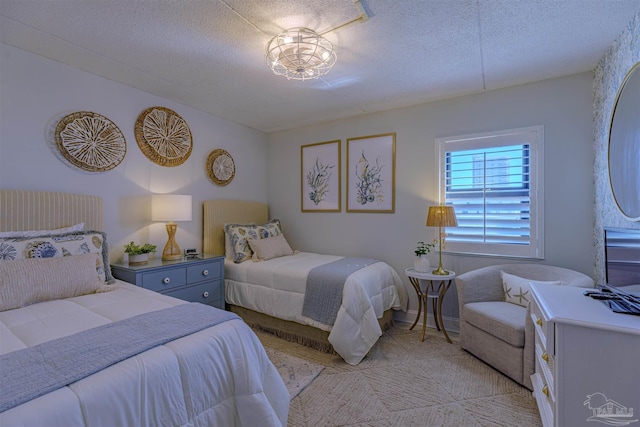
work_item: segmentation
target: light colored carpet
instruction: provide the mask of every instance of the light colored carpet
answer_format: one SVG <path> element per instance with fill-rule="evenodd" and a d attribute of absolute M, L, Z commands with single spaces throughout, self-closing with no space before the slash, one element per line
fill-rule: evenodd
<path fill-rule="evenodd" d="M 267 354 L 286 384 L 286 385 L 292 400 L 294 398 L 318 376 L 326 367 L 276 350 L 272 348 L 265 347 Z"/>
<path fill-rule="evenodd" d="M 531 392 L 459 348 L 453 335 L 454 344 L 449 344 L 436 330 L 429 330 L 423 343 L 419 341 L 420 330 L 409 331 L 407 324 L 398 324 L 385 333 L 364 360 L 357 366 L 350 366 L 338 356 L 327 354 L 293 343 L 288 342 L 266 333 L 256 332 L 266 349 L 290 355 L 326 368 L 292 400 L 288 423 L 288 427 L 344 426 L 356 427 L 463 426 L 517 426 L 536 427 L 542 424 Z"/>

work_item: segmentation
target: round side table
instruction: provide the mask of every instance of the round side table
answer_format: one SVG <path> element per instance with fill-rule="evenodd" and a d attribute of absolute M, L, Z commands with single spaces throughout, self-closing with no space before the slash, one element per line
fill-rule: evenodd
<path fill-rule="evenodd" d="M 455 272 L 450 271 L 448 275 L 438 275 L 430 273 L 417 272 L 414 268 L 406 268 L 405 273 L 416 291 L 419 304 L 417 317 L 410 329 L 411 330 L 415 327 L 424 308 L 423 322 L 421 336 L 421 341 L 424 341 L 424 337 L 426 329 L 426 325 L 428 302 L 429 298 L 432 303 L 432 308 L 437 330 L 442 332 L 448 342 L 452 343 L 446 331 L 442 318 L 442 302 L 445 295 L 456 276 Z M 424 291 L 422 290 L 421 283 L 424 283 Z"/>

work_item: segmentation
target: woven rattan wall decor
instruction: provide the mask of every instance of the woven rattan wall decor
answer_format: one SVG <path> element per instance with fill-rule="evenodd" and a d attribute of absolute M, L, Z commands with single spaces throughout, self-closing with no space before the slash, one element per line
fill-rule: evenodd
<path fill-rule="evenodd" d="M 175 112 L 167 108 L 155 106 L 144 110 L 139 116 L 135 124 L 135 135 L 138 145 L 145 156 L 158 165 L 172 167 L 180 165 L 188 159 L 192 151 L 192 137 L 188 124 Z"/>
<path fill-rule="evenodd" d="M 60 153 L 71 165 L 90 172 L 103 172 L 114 168 L 120 164 L 126 155 L 126 140 L 119 128 L 109 119 L 99 114 L 85 111 L 80 111 L 65 116 L 59 120 L 54 131 L 55 144 Z"/>
<path fill-rule="evenodd" d="M 219 186 L 225 186 L 231 182 L 235 175 L 235 164 L 232 157 L 226 150 L 220 149 L 215 149 L 208 156 L 206 164 L 206 169 L 208 176 L 213 183 Z"/>

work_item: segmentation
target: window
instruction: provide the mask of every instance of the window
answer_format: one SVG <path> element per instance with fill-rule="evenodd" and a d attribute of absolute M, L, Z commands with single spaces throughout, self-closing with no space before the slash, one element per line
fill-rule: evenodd
<path fill-rule="evenodd" d="M 454 206 L 459 226 L 446 228 L 446 251 L 472 254 L 535 258 L 543 258 L 543 174 L 543 126 L 538 126 L 504 131 L 436 139 L 439 161 L 440 202 Z"/>

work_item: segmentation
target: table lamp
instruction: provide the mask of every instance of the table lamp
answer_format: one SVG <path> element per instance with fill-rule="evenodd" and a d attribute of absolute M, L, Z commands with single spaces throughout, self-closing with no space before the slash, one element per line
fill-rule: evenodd
<path fill-rule="evenodd" d="M 426 222 L 426 226 L 434 226 L 438 227 L 439 251 L 439 264 L 438 269 L 432 271 L 432 274 L 439 275 L 447 275 L 450 273 L 442 268 L 442 247 L 443 241 L 441 229 L 443 227 L 454 227 L 458 225 L 455 213 L 454 207 L 447 205 L 440 205 L 438 206 L 433 206 L 429 207 L 427 220 Z"/>
<path fill-rule="evenodd" d="M 170 221 L 166 224 L 166 228 L 168 235 L 168 240 L 164 248 L 162 256 L 162 260 L 181 260 L 183 255 L 178 244 L 175 240 L 175 236 L 177 229 L 177 225 L 174 221 L 192 221 L 192 195 L 166 195 L 152 195 L 151 203 L 152 215 L 152 221 Z"/>

